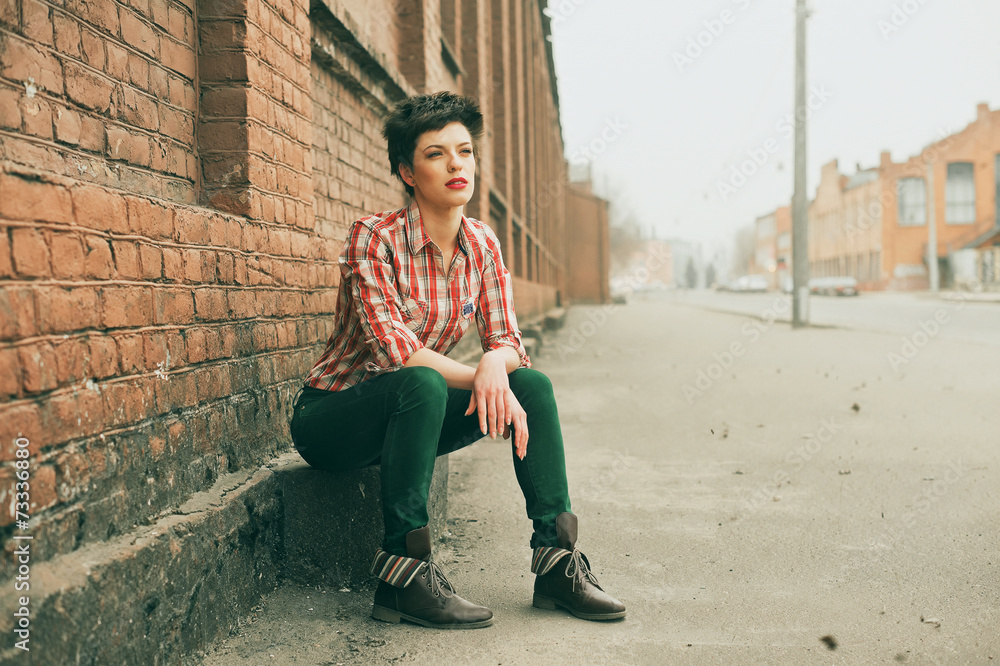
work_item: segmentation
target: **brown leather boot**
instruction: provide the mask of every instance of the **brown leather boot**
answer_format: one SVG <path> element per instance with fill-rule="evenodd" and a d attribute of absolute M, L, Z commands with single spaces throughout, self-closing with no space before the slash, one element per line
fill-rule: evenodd
<path fill-rule="evenodd" d="M 407 557 L 396 556 L 379 549 L 372 566 L 372 573 L 380 579 L 375 595 L 372 618 L 397 623 L 405 620 L 427 627 L 442 629 L 468 629 L 490 626 L 493 621 L 493 614 L 488 608 L 474 604 L 458 596 L 454 588 L 431 557 L 430 529 L 426 526 L 408 533 L 406 537 Z"/>
<path fill-rule="evenodd" d="M 626 609 L 623 603 L 604 592 L 590 568 L 589 561 L 575 546 L 577 538 L 577 517 L 571 513 L 565 512 L 558 515 L 556 521 L 557 536 L 560 547 L 535 547 L 531 571 L 537 574 L 534 585 L 533 606 L 545 609 L 563 608 L 579 618 L 590 620 L 611 620 L 625 617 Z"/>

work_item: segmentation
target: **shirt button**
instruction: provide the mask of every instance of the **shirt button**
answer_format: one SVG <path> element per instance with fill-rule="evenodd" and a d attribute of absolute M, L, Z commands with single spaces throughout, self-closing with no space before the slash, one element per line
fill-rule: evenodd
<path fill-rule="evenodd" d="M 443 323 L 439 322 L 434 326 L 435 331 L 436 330 L 441 330 L 443 327 Z"/>

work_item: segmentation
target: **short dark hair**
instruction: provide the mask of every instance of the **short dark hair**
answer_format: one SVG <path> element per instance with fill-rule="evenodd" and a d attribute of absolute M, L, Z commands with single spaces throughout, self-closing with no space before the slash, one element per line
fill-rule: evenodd
<path fill-rule="evenodd" d="M 399 170 L 401 163 L 412 169 L 418 139 L 424 132 L 440 130 L 452 122 L 459 122 L 468 130 L 473 142 L 474 153 L 478 158 L 478 143 L 482 136 L 484 121 L 479 106 L 473 99 L 446 91 L 408 97 L 397 103 L 385 118 L 382 135 L 387 140 L 390 172 L 402 182 L 408 194 L 413 195 L 413 188 L 402 180 Z"/>

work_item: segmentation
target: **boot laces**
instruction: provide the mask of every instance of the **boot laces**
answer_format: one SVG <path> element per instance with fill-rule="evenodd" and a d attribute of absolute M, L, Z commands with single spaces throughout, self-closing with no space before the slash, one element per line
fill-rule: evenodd
<path fill-rule="evenodd" d="M 599 586 L 598 580 L 595 575 L 591 572 L 583 555 L 579 549 L 574 548 L 570 556 L 570 560 L 566 567 L 565 575 L 573 581 L 573 591 L 575 592 L 578 584 L 582 590 L 588 581 L 593 584 Z"/>
<path fill-rule="evenodd" d="M 435 597 L 440 596 L 450 597 L 455 596 L 456 592 L 452 584 L 447 579 L 441 568 L 430 558 L 427 562 L 427 566 L 422 578 L 430 577 L 430 588 Z"/>

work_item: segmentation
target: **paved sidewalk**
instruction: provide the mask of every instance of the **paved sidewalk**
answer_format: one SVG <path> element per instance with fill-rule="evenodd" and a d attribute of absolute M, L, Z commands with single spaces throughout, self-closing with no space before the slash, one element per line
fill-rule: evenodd
<path fill-rule="evenodd" d="M 446 632 L 370 620 L 371 588 L 346 590 L 283 587 L 270 594 L 239 634 L 217 644 L 203 662 L 206 666 L 351 663 L 482 664 L 591 663 L 619 664 L 848 663 L 998 663 L 1000 656 L 1000 511 L 997 403 L 1000 393 L 1000 361 L 993 346 L 934 339 L 898 364 L 900 335 L 836 329 L 790 330 L 788 326 L 666 302 L 640 300 L 625 306 L 572 308 L 565 328 L 547 342 L 535 365 L 553 379 L 567 443 L 571 492 L 580 521 L 580 543 L 605 587 L 628 604 L 630 614 L 622 623 L 593 623 L 530 607 L 529 532 L 507 445 L 485 441 L 453 455 L 448 525 L 432 526 L 443 539 L 435 555 L 463 596 L 493 608 L 497 624 L 482 630 Z"/>

